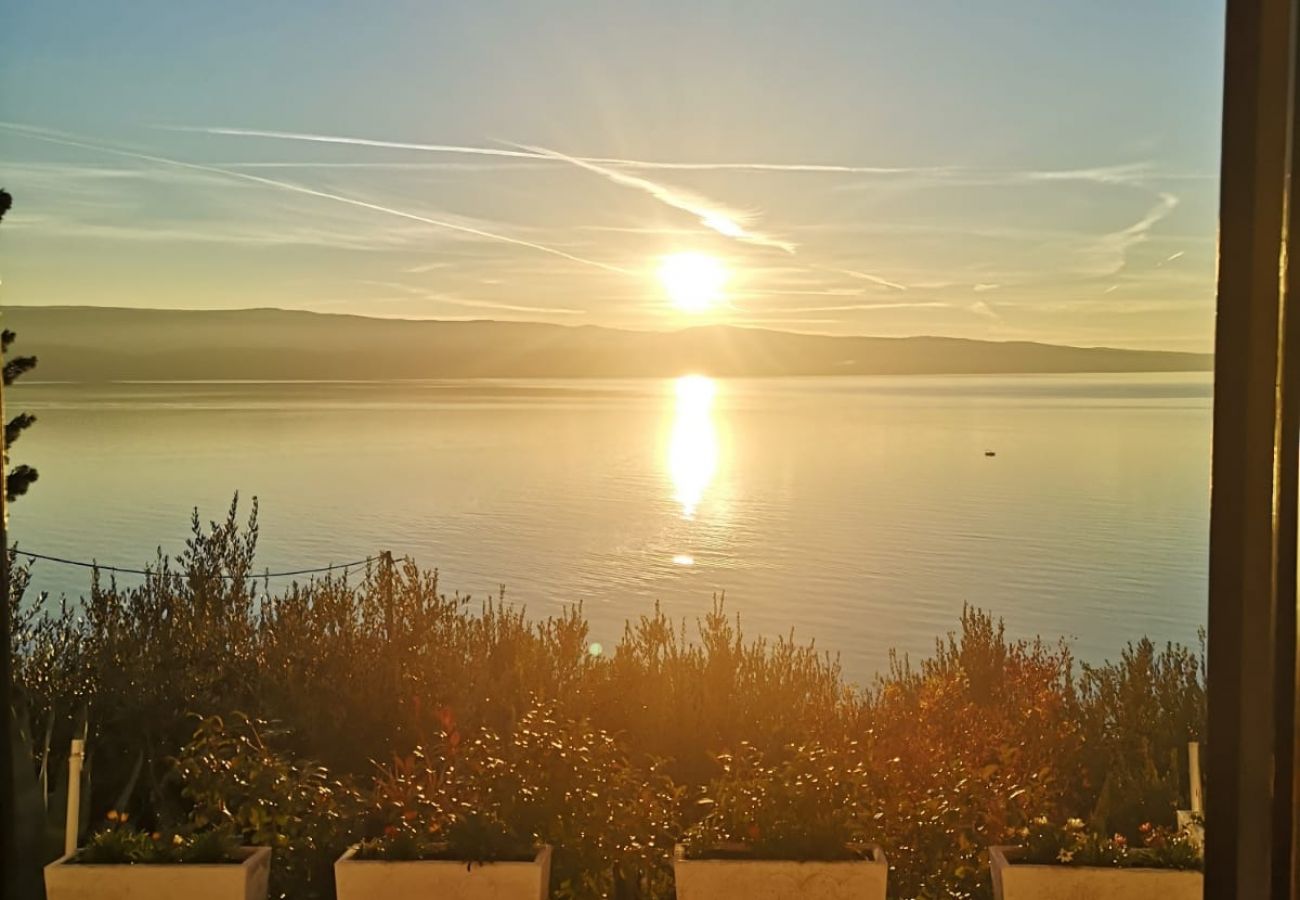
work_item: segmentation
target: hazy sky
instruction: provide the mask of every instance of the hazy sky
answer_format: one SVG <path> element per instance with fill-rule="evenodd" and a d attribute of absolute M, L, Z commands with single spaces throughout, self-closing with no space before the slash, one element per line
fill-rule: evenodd
<path fill-rule="evenodd" d="M 0 236 L 4 303 L 206 307 L 274 306 L 389 316 L 517 319 L 659 328 L 722 321 L 810 332 L 944 335 L 1209 350 L 1211 333 L 1223 10 L 1221 0 L 1093 0 L 1084 4 L 1018 0 L 519 2 L 45 1 L 8 7 L 0 42 L 0 181 L 16 198 Z M 670 307 L 653 273 L 665 253 L 712 253 L 730 270 L 725 306 L 692 318 Z M 291 135 L 346 137 L 350 142 L 307 141 Z"/>

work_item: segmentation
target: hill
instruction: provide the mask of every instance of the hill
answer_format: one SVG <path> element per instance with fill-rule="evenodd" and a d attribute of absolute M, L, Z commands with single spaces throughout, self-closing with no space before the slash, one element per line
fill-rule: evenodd
<path fill-rule="evenodd" d="M 729 326 L 704 326 L 669 332 L 634 331 L 599 327 L 489 321 L 398 320 L 271 309 L 201 311 L 74 307 L 7 307 L 2 323 L 19 334 L 18 350 L 40 356 L 39 380 L 81 381 L 243 379 L 396 379 L 486 377 L 612 377 L 671 376 L 693 371 L 722 376 L 1136 372 L 1209 370 L 1213 360 L 1209 354 L 1071 347 L 1028 342 L 998 342 L 937 337 L 895 338 L 811 335 Z"/>

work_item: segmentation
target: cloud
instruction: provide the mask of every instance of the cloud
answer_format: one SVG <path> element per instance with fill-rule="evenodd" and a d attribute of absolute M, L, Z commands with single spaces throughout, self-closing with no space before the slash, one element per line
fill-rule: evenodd
<path fill-rule="evenodd" d="M 559 257 L 588 266 L 622 274 L 633 274 L 626 269 L 571 254 L 556 248 L 482 229 L 422 215 L 346 196 L 318 190 L 293 183 L 207 165 L 186 162 L 166 157 L 129 151 L 94 143 L 67 134 L 0 121 L 0 128 L 35 140 L 200 172 L 204 172 L 348 205 L 436 227 L 526 248 Z"/>
<path fill-rule="evenodd" d="M 982 317 L 997 321 L 1001 321 L 1001 316 L 993 309 L 991 305 L 982 300 L 977 300 L 969 305 L 967 309 L 971 312 Z"/>
<path fill-rule="evenodd" d="M 641 191 L 669 206 L 689 213 L 697 217 L 701 224 L 727 237 L 756 245 L 776 248 L 794 254 L 796 246 L 792 243 L 749 230 L 742 222 L 744 215 L 725 209 L 709 200 L 681 189 L 659 183 L 612 168 L 545 148 L 526 145 L 518 145 L 531 152 L 568 163 L 601 176 L 614 183 Z"/>
<path fill-rule="evenodd" d="M 986 292 L 999 289 L 1002 285 L 995 283 L 977 283 L 972 286 L 972 289 L 976 292 Z"/>

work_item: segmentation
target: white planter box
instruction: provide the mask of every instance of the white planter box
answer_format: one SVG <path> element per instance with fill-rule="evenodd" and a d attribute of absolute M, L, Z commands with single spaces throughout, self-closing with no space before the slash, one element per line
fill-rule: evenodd
<path fill-rule="evenodd" d="M 883 851 L 876 845 L 868 849 L 868 859 L 839 861 L 738 860 L 732 859 L 707 860 L 686 859 L 683 846 L 678 845 L 673 856 L 677 900 L 809 900 L 885 900 L 888 867 Z"/>
<path fill-rule="evenodd" d="M 552 851 L 550 845 L 543 845 L 531 862 L 494 862 L 471 865 L 463 861 L 426 860 L 410 861 L 356 860 L 357 847 L 350 848 L 334 865 L 337 900 L 418 900 L 527 900 L 545 900 L 548 894 Z"/>
<path fill-rule="evenodd" d="M 1201 872 L 1168 869 L 1093 867 L 1015 863 L 1019 847 L 991 847 L 989 853 L 995 900 L 1153 900 L 1201 900 L 1203 893 L 1203 876 Z"/>
<path fill-rule="evenodd" d="M 245 847 L 240 849 L 240 862 L 205 864 L 84 864 L 70 862 L 71 854 L 59 858 L 43 868 L 47 900 L 266 900 L 272 850 L 267 847 Z"/>

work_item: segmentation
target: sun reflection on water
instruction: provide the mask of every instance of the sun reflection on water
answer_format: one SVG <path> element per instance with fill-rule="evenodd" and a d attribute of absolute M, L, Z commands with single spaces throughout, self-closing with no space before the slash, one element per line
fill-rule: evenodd
<path fill-rule="evenodd" d="M 714 477 L 718 466 L 719 453 L 717 432 L 712 417 L 712 405 L 717 390 L 714 380 L 700 375 L 687 375 L 677 379 L 675 384 L 676 398 L 674 419 L 668 451 L 668 467 L 675 491 L 675 498 L 681 505 L 683 518 L 693 518 L 706 489 Z"/>

